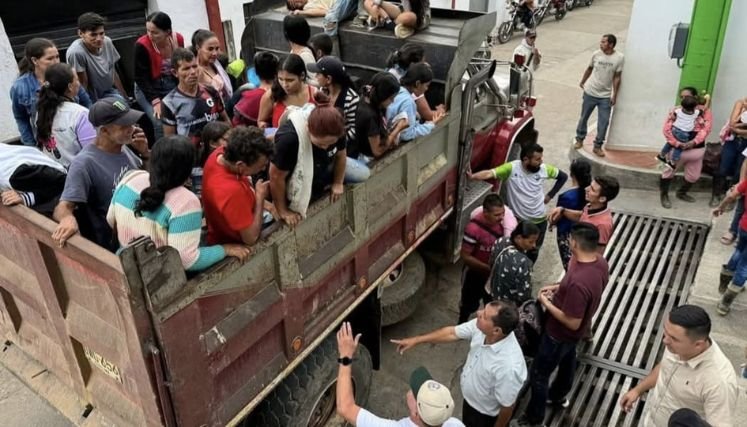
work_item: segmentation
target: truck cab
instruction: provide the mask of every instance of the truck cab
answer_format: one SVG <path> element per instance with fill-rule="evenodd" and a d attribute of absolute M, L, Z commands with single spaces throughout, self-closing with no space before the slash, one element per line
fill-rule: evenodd
<path fill-rule="evenodd" d="M 325 197 L 309 206 L 307 217 L 294 229 L 276 224 L 265 230 L 250 259 L 242 264 L 232 258 L 194 276 L 187 276 L 173 247 L 157 248 L 148 238 L 139 238 L 115 255 L 76 235 L 61 249 L 50 238 L 56 224 L 24 207 L 0 207 L 0 331 L 7 341 L 1 361 L 64 413 L 92 419 L 95 424 L 188 426 L 221 425 L 282 426 L 322 426 L 334 415 L 334 387 L 336 375 L 334 332 L 346 319 L 364 336 L 353 375 L 358 402 L 366 402 L 372 369 L 378 369 L 382 307 L 386 294 L 395 294 L 398 284 L 383 288 L 390 274 L 410 258 L 430 235 L 450 260 L 458 253 L 464 220 L 493 186 L 467 180 L 467 171 L 501 164 L 524 144 L 537 138 L 532 115 L 531 72 L 521 65 L 489 59 L 481 48 L 495 21 L 495 15 L 434 10 L 431 27 L 407 40 L 424 44 L 450 114 L 428 135 L 403 145 L 371 164 L 371 177 L 363 183 L 346 187 L 343 197 L 334 203 Z M 379 70 L 392 47 L 403 43 L 390 33 L 363 30 L 345 22 L 340 30 L 339 54 L 352 73 L 363 79 Z M 247 28 L 243 36 L 245 54 L 257 50 L 287 51 L 278 26 L 283 16 L 277 3 L 261 11 L 256 2 L 246 6 Z M 313 29 L 320 31 L 322 21 L 310 20 Z"/>

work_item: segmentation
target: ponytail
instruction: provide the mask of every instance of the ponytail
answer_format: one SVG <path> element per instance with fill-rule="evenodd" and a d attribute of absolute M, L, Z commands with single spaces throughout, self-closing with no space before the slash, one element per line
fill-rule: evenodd
<path fill-rule="evenodd" d="M 153 185 L 151 185 L 141 192 L 134 211 L 135 217 L 141 217 L 143 212 L 151 212 L 157 209 L 163 202 L 165 198 L 165 191 Z"/>
<path fill-rule="evenodd" d="M 65 95 L 70 84 L 74 79 L 73 69 L 67 64 L 60 63 L 52 65 L 45 71 L 45 81 L 42 85 L 37 103 L 37 116 L 36 120 L 37 134 L 37 144 L 39 148 L 43 148 L 52 136 L 52 126 L 58 107 L 68 100 Z"/>

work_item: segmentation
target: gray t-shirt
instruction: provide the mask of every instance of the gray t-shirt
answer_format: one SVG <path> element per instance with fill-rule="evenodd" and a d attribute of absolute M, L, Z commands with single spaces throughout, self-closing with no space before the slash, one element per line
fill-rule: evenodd
<path fill-rule="evenodd" d="M 76 72 L 85 72 L 88 80 L 89 88 L 94 89 L 88 92 L 93 102 L 101 98 L 114 87 L 114 75 L 116 62 L 120 59 L 120 55 L 114 46 L 110 38 L 105 36 L 103 47 L 99 53 L 95 54 L 91 52 L 86 48 L 81 39 L 75 40 L 68 49 L 66 55 L 66 62 L 72 66 Z"/>
<path fill-rule="evenodd" d="M 114 190 L 122 177 L 129 171 L 141 167 L 141 162 L 128 148 L 124 147 L 121 153 L 108 153 L 98 148 L 94 143 L 83 148 L 74 158 L 70 166 L 64 189 L 59 200 L 73 202 L 79 205 L 76 214 L 81 234 L 85 237 L 106 248 L 113 248 L 111 230 L 106 221 L 106 216 Z"/>
<path fill-rule="evenodd" d="M 592 67 L 591 75 L 584 85 L 584 89 L 585 93 L 591 96 L 599 98 L 610 98 L 612 94 L 613 79 L 615 74 L 622 72 L 624 61 L 624 55 L 618 51 L 614 51 L 611 55 L 607 55 L 599 49 L 593 53 L 588 67 Z"/>

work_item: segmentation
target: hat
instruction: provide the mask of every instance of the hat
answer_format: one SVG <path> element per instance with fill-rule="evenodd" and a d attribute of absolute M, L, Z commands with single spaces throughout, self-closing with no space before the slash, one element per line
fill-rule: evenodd
<path fill-rule="evenodd" d="M 335 82 L 341 82 L 344 78 L 346 74 L 344 65 L 337 57 L 331 56 L 324 56 L 315 63 L 311 63 L 307 64 L 307 70 L 312 73 L 320 73 L 326 75 L 331 76 Z"/>
<path fill-rule="evenodd" d="M 537 31 L 534 29 L 527 29 L 525 32 L 525 37 L 536 37 L 537 35 Z"/>
<path fill-rule="evenodd" d="M 453 413 L 454 407 L 454 402 L 449 389 L 445 386 L 433 380 L 431 374 L 423 367 L 419 367 L 412 372 L 410 379 L 410 387 L 416 399 L 417 408 L 419 416 L 426 424 L 433 425 L 440 425 L 450 418 Z"/>
<path fill-rule="evenodd" d="M 137 123 L 143 115 L 143 112 L 130 109 L 126 102 L 118 98 L 108 97 L 110 98 L 103 98 L 96 102 L 90 109 L 88 116 L 89 120 L 93 126 L 97 127 L 112 124 L 127 126 Z"/>

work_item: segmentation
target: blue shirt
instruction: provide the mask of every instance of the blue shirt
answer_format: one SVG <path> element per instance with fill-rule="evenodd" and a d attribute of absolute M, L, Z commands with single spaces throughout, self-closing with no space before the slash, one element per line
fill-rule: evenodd
<path fill-rule="evenodd" d="M 36 139 L 34 133 L 35 126 L 31 126 L 36 113 L 36 106 L 38 98 L 38 93 L 41 86 L 34 73 L 30 72 L 17 77 L 10 90 L 10 95 L 12 103 L 12 112 L 20 133 L 22 143 L 25 145 L 36 145 Z M 92 103 L 89 96 L 83 87 L 80 87 L 75 100 L 78 104 L 90 109 Z"/>
<path fill-rule="evenodd" d="M 388 126 L 392 127 L 395 123 L 393 121 L 394 117 L 402 112 L 406 112 L 409 126 L 401 132 L 399 137 L 401 141 L 409 141 L 421 136 L 429 134 L 436 126 L 432 123 L 420 123 L 417 117 L 417 107 L 411 93 L 404 87 L 400 87 L 398 94 L 395 97 L 391 105 L 387 108 L 386 115 Z"/>
<path fill-rule="evenodd" d="M 582 210 L 586 203 L 585 196 L 585 189 L 578 187 L 563 192 L 558 199 L 557 206 L 572 210 Z M 558 222 L 556 226 L 557 232 L 559 234 L 569 234 L 574 223 L 575 222 L 563 217 Z"/>

